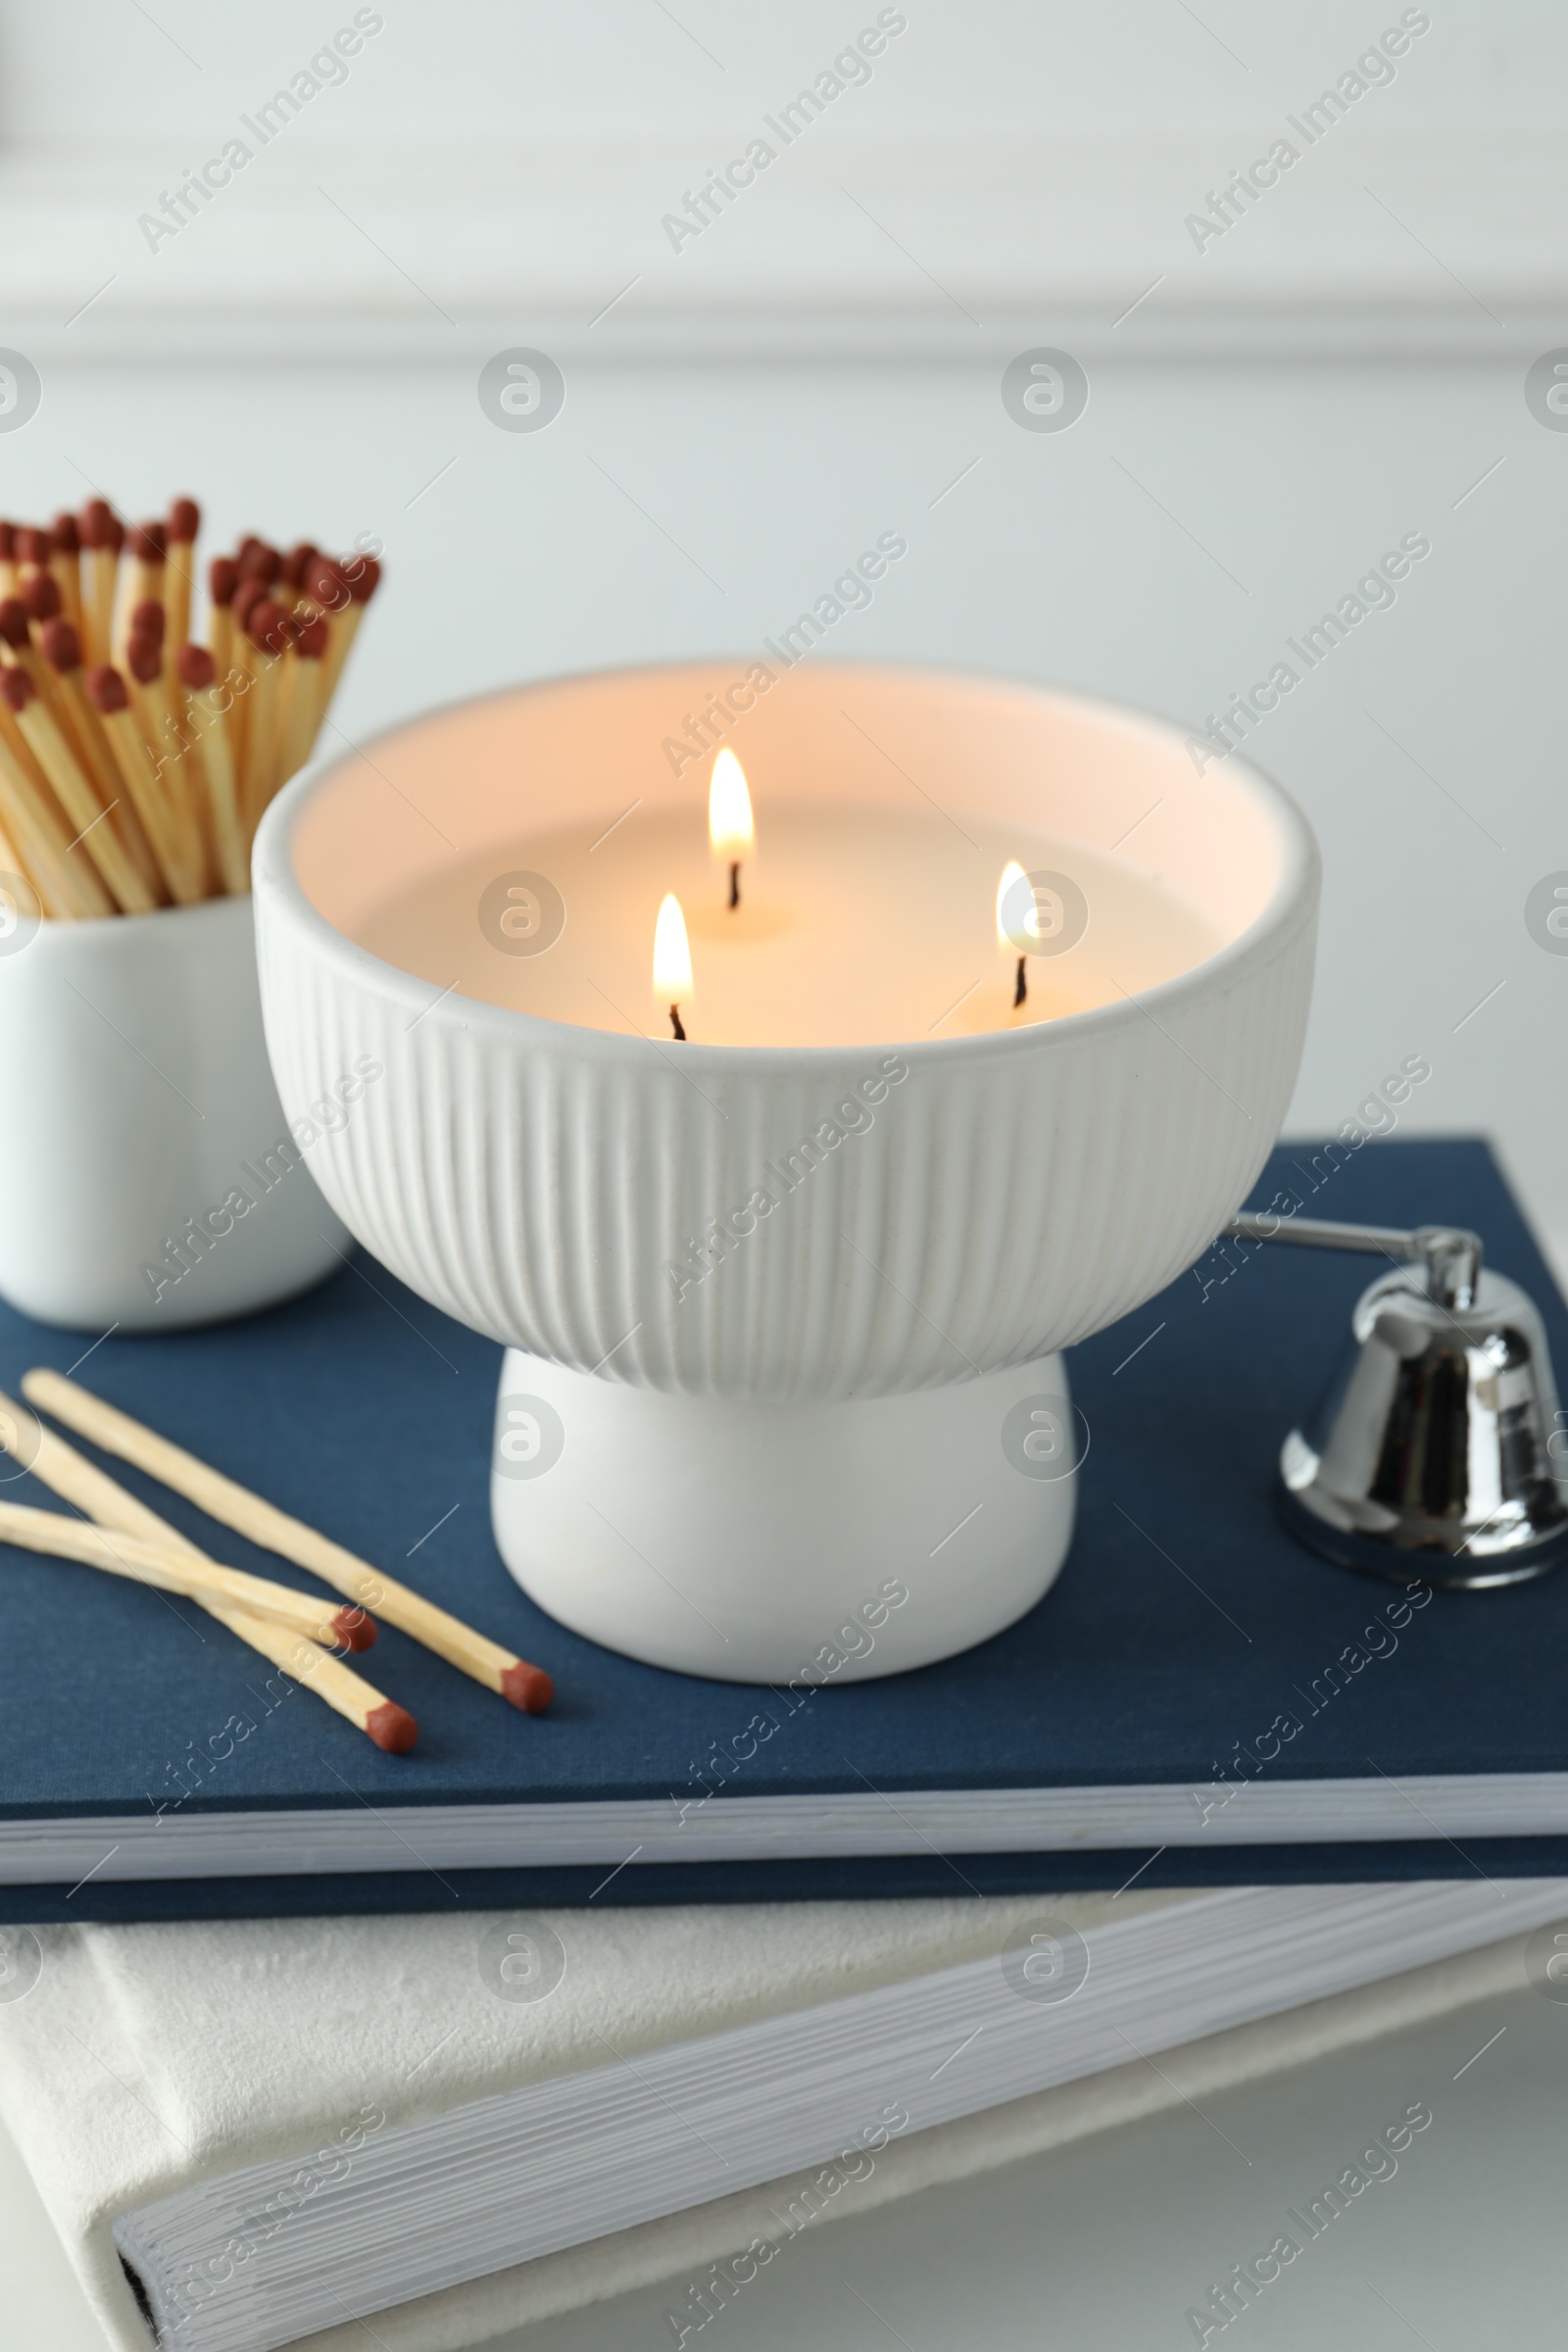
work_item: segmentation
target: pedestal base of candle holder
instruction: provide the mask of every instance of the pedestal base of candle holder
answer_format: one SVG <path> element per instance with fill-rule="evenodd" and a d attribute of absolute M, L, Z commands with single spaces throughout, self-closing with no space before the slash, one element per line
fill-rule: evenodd
<path fill-rule="evenodd" d="M 855 1682 L 925 1665 L 982 1642 L 1026 1613 L 1054 1582 L 1066 1553 L 1073 1525 L 1075 1473 L 1088 1440 L 1055 1355 L 956 1386 L 873 1400 L 766 1404 L 673 1396 L 605 1381 L 510 1349 L 502 1369 L 491 1490 L 495 1539 L 511 1574 L 538 1604 L 570 1628 L 623 1654 L 678 1671 L 736 1682 Z"/>

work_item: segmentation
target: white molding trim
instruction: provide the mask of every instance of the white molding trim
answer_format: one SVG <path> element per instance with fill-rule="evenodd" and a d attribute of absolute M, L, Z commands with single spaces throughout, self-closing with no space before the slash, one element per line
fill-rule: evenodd
<path fill-rule="evenodd" d="M 1270 359 L 1520 355 L 1568 337 L 1568 147 L 1542 133 L 1389 131 L 1345 123 L 1200 252 L 1185 222 L 1243 152 L 1227 129 L 1044 141 L 828 137 L 789 154 L 678 252 L 660 223 L 694 180 L 690 141 L 537 144 L 329 142 L 304 129 L 263 153 L 156 251 L 138 225 L 172 178 L 168 146 L 42 146 L 0 155 L 0 296 L 8 338 L 40 359 L 308 357 L 478 361 L 504 343 L 531 341 L 573 358 L 1003 358 L 1038 340 L 1103 356 Z"/>

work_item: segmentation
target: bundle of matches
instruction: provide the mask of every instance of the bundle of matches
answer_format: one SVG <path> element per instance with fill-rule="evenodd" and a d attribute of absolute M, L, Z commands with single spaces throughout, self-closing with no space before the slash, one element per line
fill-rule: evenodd
<path fill-rule="evenodd" d="M 164 519 L 127 529 L 101 498 L 44 529 L 0 522 L 0 865 L 28 883 L 45 917 L 67 920 L 143 911 L 247 892 L 255 828 L 273 795 L 309 760 L 381 567 L 367 555 L 336 563 L 307 541 L 285 555 L 254 536 L 209 566 L 208 645 L 190 640 L 200 509 L 181 497 Z"/>

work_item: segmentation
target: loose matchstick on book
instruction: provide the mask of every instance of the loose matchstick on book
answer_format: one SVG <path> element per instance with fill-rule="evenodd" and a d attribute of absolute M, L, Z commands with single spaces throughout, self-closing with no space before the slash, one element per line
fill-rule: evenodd
<path fill-rule="evenodd" d="M 59 1373 L 37 1368 L 24 1377 L 22 1389 L 29 1403 L 46 1410 L 80 1435 L 153 1476 L 251 1541 L 289 1559 L 418 1642 L 524 1712 L 537 1714 L 549 1706 L 555 1691 L 546 1671 L 519 1658 L 320 1534 L 273 1506 Z"/>
<path fill-rule="evenodd" d="M 78 1452 L 32 1414 L 0 1394 L 0 1444 L 44 1485 L 87 1514 L 100 1529 L 118 1531 L 123 1556 L 127 1540 L 142 1542 L 162 1554 L 198 1568 L 215 1566 L 194 1544 Z M 291 1675 L 388 1752 L 405 1753 L 416 1742 L 417 1727 L 411 1715 L 342 1663 L 329 1648 L 276 1621 L 256 1615 L 205 1586 L 192 1589 L 187 1595 L 249 1646 Z M 344 1609 L 328 1619 L 331 1642 L 352 1647 L 367 1620 L 359 1609 Z"/>
<path fill-rule="evenodd" d="M 373 1642 L 374 1627 L 363 1611 L 333 1610 L 328 1602 L 208 1560 L 183 1556 L 170 1545 L 24 1505 L 0 1502 L 0 1542 L 92 1566 L 193 1598 L 213 1598 L 322 1644 L 361 1650 Z"/>

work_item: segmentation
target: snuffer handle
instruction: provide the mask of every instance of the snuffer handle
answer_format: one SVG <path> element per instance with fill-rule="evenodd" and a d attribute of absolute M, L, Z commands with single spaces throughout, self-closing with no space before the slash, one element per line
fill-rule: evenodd
<path fill-rule="evenodd" d="M 1245 1212 L 1233 1217 L 1221 1231 L 1225 1237 L 1259 1242 L 1283 1242 L 1304 1247 L 1382 1255 L 1397 1263 L 1414 1263 L 1423 1266 L 1429 1297 L 1441 1306 L 1461 1311 L 1473 1305 L 1483 1258 L 1483 1245 L 1479 1236 L 1469 1230 L 1438 1225 L 1409 1230 L 1282 1215 L 1275 1212 Z"/>

